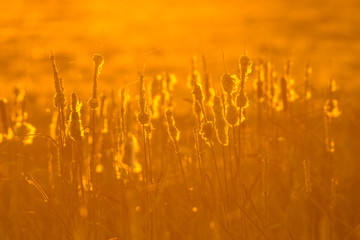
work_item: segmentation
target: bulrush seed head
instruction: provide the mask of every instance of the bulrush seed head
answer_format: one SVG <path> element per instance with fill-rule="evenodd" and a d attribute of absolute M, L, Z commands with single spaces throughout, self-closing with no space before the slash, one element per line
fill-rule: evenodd
<path fill-rule="evenodd" d="M 167 128 L 169 136 L 174 145 L 176 153 L 180 151 L 180 148 L 178 142 L 180 138 L 180 133 L 177 128 L 176 129 L 175 122 L 173 117 L 173 113 L 169 108 L 166 112 L 166 116 L 167 126 L 169 128 Z"/>
<path fill-rule="evenodd" d="M 249 56 L 244 55 L 240 57 L 239 63 L 241 72 L 245 74 L 250 74 L 251 72 L 252 61 Z"/>
<path fill-rule="evenodd" d="M 237 107 L 238 107 L 243 109 L 248 107 L 249 105 L 249 103 L 248 98 L 244 89 L 242 89 L 236 99 L 236 101 Z"/>
<path fill-rule="evenodd" d="M 94 110 L 98 108 L 99 105 L 98 100 L 95 96 L 95 98 L 93 97 L 89 99 L 88 104 L 90 108 Z"/>
<path fill-rule="evenodd" d="M 200 134 L 207 144 L 210 145 L 212 136 L 213 129 L 213 125 L 211 121 L 206 121 L 202 123 L 201 127 Z"/>
<path fill-rule="evenodd" d="M 144 79 L 144 75 L 141 73 L 139 73 L 139 82 L 140 90 L 139 94 L 140 92 L 139 101 L 139 107 L 141 112 L 145 112 L 146 104 L 145 94 Z"/>
<path fill-rule="evenodd" d="M 222 106 L 220 97 L 216 96 L 214 98 L 214 103 L 212 108 L 215 119 L 215 129 L 218 141 L 222 144 L 224 145 L 228 145 L 228 127 L 225 119 L 223 113 L 223 108 Z"/>
<path fill-rule="evenodd" d="M 93 59 L 95 66 L 95 67 L 98 71 L 97 70 L 97 74 L 100 74 L 102 67 L 102 66 L 104 62 L 104 57 L 100 54 L 94 54 Z"/>
<path fill-rule="evenodd" d="M 137 116 L 138 118 L 138 120 L 141 125 L 145 125 L 149 123 L 150 118 L 150 114 L 148 113 L 146 101 L 145 95 L 144 76 L 141 72 L 139 75 L 140 90 L 139 103 L 138 103 L 140 111 Z"/>
<path fill-rule="evenodd" d="M 237 108 L 232 101 L 228 101 L 228 106 L 226 108 L 226 120 L 229 125 L 233 126 L 237 125 L 239 120 L 239 116 Z"/>
<path fill-rule="evenodd" d="M 54 104 L 56 108 L 61 108 L 61 109 L 65 107 L 66 99 L 65 101 L 65 96 L 61 91 L 60 93 L 56 93 L 54 97 Z"/>
<path fill-rule="evenodd" d="M 83 129 L 80 117 L 80 114 L 81 104 L 79 104 L 77 96 L 75 92 L 72 93 L 71 112 L 69 122 L 69 133 L 71 138 L 76 141 L 80 141 L 82 139 L 83 135 Z"/>
<path fill-rule="evenodd" d="M 94 110 L 97 108 L 98 108 L 99 104 L 97 98 L 97 93 L 98 77 L 100 74 L 104 61 L 104 59 L 102 55 L 100 54 L 94 54 L 93 59 L 94 64 L 95 68 L 94 70 L 93 87 L 93 94 L 92 98 L 89 99 L 88 104 L 91 109 Z"/>
<path fill-rule="evenodd" d="M 139 112 L 137 116 L 138 120 L 141 125 L 147 125 L 149 123 L 150 117 L 148 113 L 143 112 Z"/>
<path fill-rule="evenodd" d="M 200 84 L 196 82 L 195 81 L 194 86 L 192 93 L 194 96 L 196 101 L 200 103 L 202 103 L 203 99 L 204 99 L 203 92 L 201 84 Z"/>
<path fill-rule="evenodd" d="M 231 94 L 236 91 L 236 79 L 229 75 L 230 74 L 225 73 L 222 77 L 221 79 L 222 83 L 222 86 L 224 90 L 227 94 Z"/>
<path fill-rule="evenodd" d="M 54 104 L 56 108 L 60 108 L 62 109 L 65 107 L 66 103 L 65 95 L 64 95 L 63 91 L 64 89 L 62 85 L 62 81 L 60 77 L 59 76 L 55 61 L 55 58 L 51 51 L 51 59 L 53 72 L 54 78 L 54 82 L 56 93 L 54 97 Z"/>

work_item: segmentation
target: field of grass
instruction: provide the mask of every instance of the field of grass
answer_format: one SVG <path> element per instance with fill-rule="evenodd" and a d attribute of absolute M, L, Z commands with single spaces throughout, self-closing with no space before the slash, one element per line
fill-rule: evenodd
<path fill-rule="evenodd" d="M 153 239 L 264 239 L 345 240 L 360 239 L 360 163 L 360 108 L 358 103 L 360 58 L 359 2 L 354 0 L 292 3 L 280 0 L 265 2 L 257 0 L 249 2 L 227 1 L 172 2 L 160 0 L 150 2 L 134 1 L 14 1 L 2 3 L 0 14 L 0 240 L 32 239 L 87 240 Z"/>

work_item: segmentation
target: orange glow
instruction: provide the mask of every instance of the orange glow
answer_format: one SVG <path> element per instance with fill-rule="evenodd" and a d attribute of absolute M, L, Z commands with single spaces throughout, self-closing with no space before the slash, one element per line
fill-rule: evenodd
<path fill-rule="evenodd" d="M 69 1 L 14 0 L 2 2 L 0 11 L 0 240 L 36 239 L 73 240 L 168 239 L 323 239 L 360 239 L 359 177 L 360 111 L 358 102 L 360 87 L 359 0 L 290 2 L 284 0 L 264 1 L 188 1 L 138 1 L 90 0 Z"/>

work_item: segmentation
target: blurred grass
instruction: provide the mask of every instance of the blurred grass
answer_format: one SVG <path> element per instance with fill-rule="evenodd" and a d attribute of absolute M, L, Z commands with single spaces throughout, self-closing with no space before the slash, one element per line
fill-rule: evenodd
<path fill-rule="evenodd" d="M 0 11 L 0 63 L 2 67 L 0 74 L 0 82 L 10 84 L 22 83 L 30 90 L 49 90 L 49 88 L 39 89 L 37 84 L 50 81 L 51 71 L 48 60 L 50 48 L 56 53 L 65 85 L 72 89 L 81 90 L 80 84 L 90 84 L 92 67 L 91 56 L 95 51 L 105 54 L 105 63 L 102 87 L 107 88 L 134 80 L 137 72 L 145 60 L 148 71 L 170 70 L 181 78 L 185 78 L 190 64 L 190 56 L 195 53 L 204 55 L 209 59 L 210 73 L 217 79 L 222 73 L 221 54 L 220 49 L 223 44 L 230 69 L 235 70 L 238 56 L 243 50 L 245 41 L 251 56 L 271 58 L 281 67 L 287 58 L 292 58 L 295 63 L 294 73 L 302 73 L 305 63 L 310 61 L 314 67 L 314 79 L 319 83 L 325 83 L 330 75 L 334 75 L 342 87 L 348 90 L 360 88 L 358 77 L 360 46 L 358 42 L 360 35 L 357 27 L 360 23 L 357 13 L 360 8 L 360 2 L 353 0 L 339 1 L 303 1 L 296 3 L 280 0 L 270 2 L 260 1 L 183 1 L 171 2 L 160 0 L 148 2 L 138 1 L 23 1 L 16 0 L 9 2 L 4 2 Z M 0 94 L 7 94 L 5 89 Z"/>

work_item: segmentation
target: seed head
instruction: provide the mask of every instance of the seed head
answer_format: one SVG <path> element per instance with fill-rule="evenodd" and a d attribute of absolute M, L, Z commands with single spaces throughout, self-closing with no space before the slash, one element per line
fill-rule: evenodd
<path fill-rule="evenodd" d="M 104 61 L 104 59 L 102 55 L 100 54 L 94 54 L 93 59 L 95 67 L 94 73 L 93 84 L 93 98 L 96 98 L 97 96 L 97 91 L 98 77 L 100 74 Z"/>
<path fill-rule="evenodd" d="M 215 119 L 215 129 L 218 141 L 222 144 L 224 145 L 228 145 L 228 127 L 225 119 L 223 113 L 223 108 L 222 106 L 220 97 L 216 96 L 214 98 L 214 103 L 212 108 Z"/>
<path fill-rule="evenodd" d="M 202 123 L 201 127 L 200 134 L 207 144 L 210 144 L 211 142 L 213 127 L 213 125 L 211 121 L 206 121 Z"/>
<path fill-rule="evenodd" d="M 55 58 L 51 51 L 51 58 L 53 73 L 54 77 L 54 81 L 56 93 L 54 97 L 54 103 L 55 107 L 60 108 L 64 108 L 66 103 L 66 101 L 64 93 L 63 94 L 64 89 L 62 85 L 62 80 L 59 76 L 55 61 Z"/>
<path fill-rule="evenodd" d="M 145 125 L 149 124 L 150 118 L 149 114 L 145 112 L 139 112 L 137 116 L 138 120 L 141 125 Z"/>
<path fill-rule="evenodd" d="M 250 73 L 251 73 L 252 60 L 248 56 L 244 55 L 242 56 L 241 56 L 239 61 L 240 69 L 241 73 L 246 75 Z M 243 79 L 242 80 L 243 82 Z"/>
<path fill-rule="evenodd" d="M 173 117 L 173 113 L 169 108 L 166 112 L 166 119 L 167 123 L 168 131 L 169 136 L 174 145 L 176 153 L 180 151 L 180 148 L 178 142 L 180 138 L 180 134 L 178 130 L 175 125 L 175 122 Z"/>
<path fill-rule="evenodd" d="M 222 76 L 221 80 L 222 82 L 222 86 L 224 90 L 227 94 L 231 94 L 236 91 L 236 79 L 228 74 L 226 73 Z"/>
<path fill-rule="evenodd" d="M 54 97 L 54 103 L 55 107 L 60 108 L 61 108 L 61 109 L 65 107 L 66 100 L 65 99 L 65 95 L 61 92 L 57 93 L 56 93 Z"/>
<path fill-rule="evenodd" d="M 229 125 L 233 126 L 237 125 L 239 120 L 239 116 L 237 108 L 232 101 L 228 101 L 228 104 L 226 108 L 226 120 Z"/>
<path fill-rule="evenodd" d="M 203 94 L 202 85 L 196 82 L 195 81 L 192 93 L 194 96 L 195 100 L 201 104 L 204 98 Z"/>
<path fill-rule="evenodd" d="M 150 117 L 150 113 L 149 115 L 148 110 L 146 102 L 145 92 L 144 79 L 144 75 L 141 73 L 139 73 L 140 92 L 139 103 L 138 103 L 140 111 L 138 114 L 138 120 L 141 125 L 145 125 L 149 123 Z"/>
<path fill-rule="evenodd" d="M 93 97 L 89 99 L 88 103 L 89 107 L 93 110 L 97 109 L 99 105 L 98 100 L 96 97 Z"/>
<path fill-rule="evenodd" d="M 77 96 L 75 92 L 72 93 L 71 112 L 69 122 L 69 133 L 71 138 L 76 141 L 80 141 L 82 139 L 83 135 L 83 129 L 81 121 L 80 114 L 81 104 L 79 104 Z"/>
<path fill-rule="evenodd" d="M 248 98 L 244 89 L 242 89 L 238 95 L 236 99 L 237 108 L 238 107 L 243 109 L 248 107 L 249 105 L 249 103 Z"/>
<path fill-rule="evenodd" d="M 93 59 L 95 66 L 96 67 L 98 68 L 98 73 L 100 73 L 102 65 L 103 65 L 104 61 L 104 57 L 100 54 L 94 54 Z"/>

